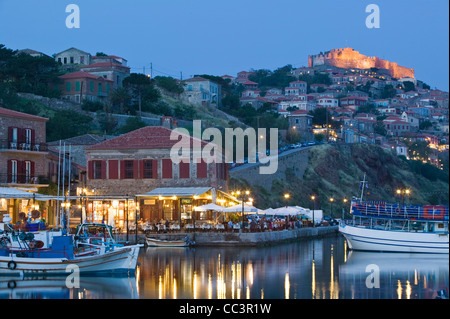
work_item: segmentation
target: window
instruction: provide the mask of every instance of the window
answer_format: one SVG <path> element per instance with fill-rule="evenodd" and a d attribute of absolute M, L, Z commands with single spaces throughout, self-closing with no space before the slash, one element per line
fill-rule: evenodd
<path fill-rule="evenodd" d="M 76 81 L 75 85 L 75 89 L 76 91 L 80 91 L 80 82 L 78 81 Z"/>
<path fill-rule="evenodd" d="M 124 178 L 127 179 L 133 179 L 134 177 L 134 161 L 132 160 L 127 160 L 125 161 L 124 170 L 125 168 L 124 174 Z"/>
<path fill-rule="evenodd" d="M 64 64 L 67 64 L 67 57 L 64 57 Z"/>
<path fill-rule="evenodd" d="M 80 64 L 84 64 L 84 59 L 85 57 L 84 56 L 80 56 Z"/>
<path fill-rule="evenodd" d="M 98 83 L 98 93 L 101 93 L 102 91 L 102 83 Z"/>
<path fill-rule="evenodd" d="M 58 58 L 58 63 L 62 63 L 62 62 L 61 58 Z"/>
<path fill-rule="evenodd" d="M 90 81 L 90 91 L 93 92 L 94 92 L 94 82 L 92 81 Z"/>
<path fill-rule="evenodd" d="M 12 160 L 10 161 L 9 178 L 9 182 L 12 183 L 17 183 L 18 181 L 17 175 L 18 173 L 18 164 L 17 160 Z"/>
<path fill-rule="evenodd" d="M 74 57 L 70 57 L 70 63 L 73 64 L 74 64 Z"/>
<path fill-rule="evenodd" d="M 181 161 L 179 164 L 179 178 L 190 178 L 190 163 L 188 162 L 184 163 L 186 162 Z"/>
<path fill-rule="evenodd" d="M 93 179 L 102 179 L 102 161 L 94 161 L 93 164 Z"/>
<path fill-rule="evenodd" d="M 153 160 L 144 160 L 143 163 L 143 178 L 146 179 L 153 178 Z"/>
<path fill-rule="evenodd" d="M 24 167 L 25 171 L 24 178 L 25 176 L 25 183 L 31 183 L 32 173 L 31 167 L 31 163 L 32 162 L 28 161 L 23 162 L 25 163 Z"/>
<path fill-rule="evenodd" d="M 25 141 L 23 141 L 27 144 L 31 144 L 32 142 L 32 130 L 30 129 L 24 129 L 24 131 Z"/>
<path fill-rule="evenodd" d="M 71 82 L 66 82 L 66 92 L 70 92 L 71 90 Z"/>

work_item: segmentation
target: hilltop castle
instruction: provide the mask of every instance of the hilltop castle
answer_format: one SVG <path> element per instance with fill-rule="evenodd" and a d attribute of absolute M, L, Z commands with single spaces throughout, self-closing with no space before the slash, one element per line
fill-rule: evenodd
<path fill-rule="evenodd" d="M 333 49 L 322 54 L 312 55 L 308 57 L 308 66 L 311 67 L 322 65 L 328 65 L 347 69 L 352 68 L 361 69 L 378 68 L 387 70 L 389 75 L 397 79 L 407 77 L 414 78 L 414 69 L 400 66 L 396 63 L 381 59 L 377 57 L 368 57 L 351 48 L 341 48 L 339 49 Z"/>

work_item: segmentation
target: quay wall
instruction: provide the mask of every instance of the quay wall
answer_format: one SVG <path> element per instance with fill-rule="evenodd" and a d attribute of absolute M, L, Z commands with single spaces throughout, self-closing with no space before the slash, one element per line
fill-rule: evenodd
<path fill-rule="evenodd" d="M 148 237 L 156 238 L 162 240 L 173 240 L 182 239 L 188 236 L 191 241 L 195 241 L 197 246 L 261 246 L 312 238 L 317 238 L 325 236 L 338 234 L 338 226 L 312 227 L 289 230 L 248 233 L 242 232 L 203 232 L 173 233 L 149 234 Z M 146 234 L 138 234 L 138 243 L 145 243 Z M 129 240 L 132 244 L 136 242 L 136 234 L 129 234 Z M 117 240 L 126 240 L 126 235 L 124 234 L 117 235 Z"/>

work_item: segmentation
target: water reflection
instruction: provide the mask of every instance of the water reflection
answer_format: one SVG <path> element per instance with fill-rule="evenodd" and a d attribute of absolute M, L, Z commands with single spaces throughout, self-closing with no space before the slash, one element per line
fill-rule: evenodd
<path fill-rule="evenodd" d="M 307 240 L 294 243 L 258 248 L 221 247 L 195 248 L 150 248 L 142 249 L 135 277 L 116 278 L 112 277 L 81 277 L 80 288 L 66 288 L 65 277 L 57 278 L 26 278 L 22 280 L 15 278 L 0 277 L 0 298 L 35 299 L 45 298 L 58 299 L 129 299 L 133 298 L 150 299 L 382 299 L 425 299 L 436 298 L 436 291 L 448 288 L 449 278 L 449 263 L 447 255 L 373 253 L 349 251 L 345 241 L 341 235 L 317 240 Z M 376 275 L 373 282 L 380 285 L 376 288 L 369 288 L 367 281 Z M 377 274 L 368 272 L 368 266 L 378 270 Z"/>

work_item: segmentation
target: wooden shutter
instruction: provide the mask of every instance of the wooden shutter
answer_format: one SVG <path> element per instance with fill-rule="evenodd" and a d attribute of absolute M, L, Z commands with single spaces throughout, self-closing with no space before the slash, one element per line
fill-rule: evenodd
<path fill-rule="evenodd" d="M 94 177 L 94 163 L 93 161 L 89 161 L 88 164 L 88 179 L 91 179 L 91 181 Z M 61 169 L 60 167 L 59 169 Z"/>
<path fill-rule="evenodd" d="M 197 163 L 197 178 L 207 178 L 207 163 L 202 159 L 203 160 L 199 163 Z"/>
<path fill-rule="evenodd" d="M 139 175 L 140 173 L 139 177 L 140 179 L 144 179 L 145 178 L 144 174 L 145 160 L 141 160 L 140 162 L 139 160 Z"/>
<path fill-rule="evenodd" d="M 125 160 L 121 160 L 120 163 L 120 179 L 125 179 Z"/>
<path fill-rule="evenodd" d="M 165 179 L 169 179 L 173 178 L 172 165 L 172 160 L 170 159 L 162 159 L 162 178 Z"/>
<path fill-rule="evenodd" d="M 8 127 L 8 149 L 10 146 L 10 142 L 12 142 L 13 138 L 13 130 L 14 128 L 12 127 Z"/>
<path fill-rule="evenodd" d="M 182 178 L 190 178 L 190 163 L 188 162 L 186 163 L 182 161 L 179 164 L 179 177 Z"/>
<path fill-rule="evenodd" d="M 35 130 L 33 129 L 31 129 L 31 143 L 34 147 L 35 143 Z"/>
<path fill-rule="evenodd" d="M 8 160 L 7 163 L 7 183 L 11 183 L 12 181 L 12 160 Z"/>
<path fill-rule="evenodd" d="M 118 160 L 109 160 L 108 163 L 109 180 L 110 179 L 118 179 L 119 175 L 118 174 Z"/>
<path fill-rule="evenodd" d="M 154 179 L 158 179 L 158 161 L 156 160 L 152 160 L 152 178 Z"/>
<path fill-rule="evenodd" d="M 31 161 L 30 164 L 30 172 L 31 178 L 37 177 L 35 175 L 35 162 Z"/>
<path fill-rule="evenodd" d="M 101 163 L 101 179 L 106 179 L 106 161 L 102 160 Z"/>
<path fill-rule="evenodd" d="M 133 177 L 134 179 L 138 179 L 139 177 L 139 162 L 138 160 L 134 160 L 133 163 Z"/>

